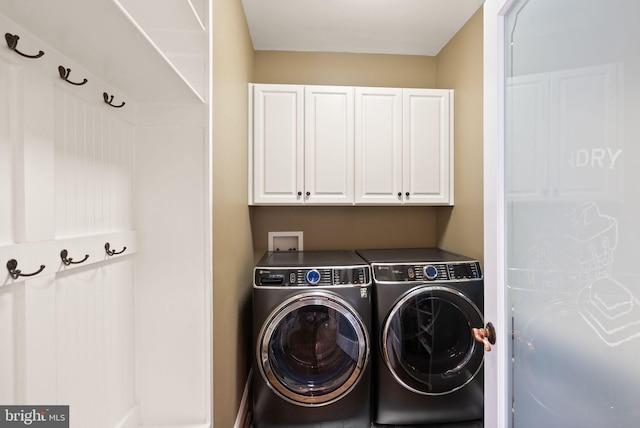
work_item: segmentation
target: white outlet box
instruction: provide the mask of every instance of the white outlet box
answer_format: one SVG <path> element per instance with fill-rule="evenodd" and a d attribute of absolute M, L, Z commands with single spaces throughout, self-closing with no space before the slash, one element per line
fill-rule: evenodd
<path fill-rule="evenodd" d="M 291 232 L 289 231 L 281 231 L 277 232 L 268 232 L 268 251 L 303 251 L 303 231 L 297 231 Z"/>

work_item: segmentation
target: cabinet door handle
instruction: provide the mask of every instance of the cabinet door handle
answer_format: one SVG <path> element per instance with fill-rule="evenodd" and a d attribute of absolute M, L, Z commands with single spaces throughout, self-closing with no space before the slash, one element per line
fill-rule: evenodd
<path fill-rule="evenodd" d="M 400 192 L 398 192 L 397 195 L 400 200 L 402 197 L 402 193 Z"/>
<path fill-rule="evenodd" d="M 300 191 L 298 191 L 297 194 L 298 197 L 302 196 L 302 192 Z"/>
<path fill-rule="evenodd" d="M 407 192 L 405 194 L 406 198 L 409 198 L 410 194 L 411 193 Z"/>
<path fill-rule="evenodd" d="M 310 196 L 310 192 L 308 190 L 306 193 L 307 198 L 308 197 Z"/>

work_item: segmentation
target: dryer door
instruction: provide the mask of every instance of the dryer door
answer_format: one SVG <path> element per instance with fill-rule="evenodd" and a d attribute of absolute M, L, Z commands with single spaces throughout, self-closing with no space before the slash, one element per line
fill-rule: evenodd
<path fill-rule="evenodd" d="M 361 318 L 350 304 L 338 296 L 324 291 L 297 294 L 277 307 L 267 319 L 261 330 L 257 346 L 257 357 L 261 374 L 271 389 L 285 400 L 303 406 L 320 406 L 332 403 L 344 396 L 357 384 L 368 361 L 369 353 L 369 338 L 367 329 Z"/>
<path fill-rule="evenodd" d="M 383 326 L 381 339 L 383 358 L 387 366 L 397 381 L 412 392 L 428 395 L 441 395 L 453 392 L 470 382 L 480 370 L 483 360 L 483 347 L 473 339 L 472 328 L 483 328 L 483 318 L 477 306 L 458 290 L 443 286 L 420 286 L 409 291 L 393 306 Z"/>

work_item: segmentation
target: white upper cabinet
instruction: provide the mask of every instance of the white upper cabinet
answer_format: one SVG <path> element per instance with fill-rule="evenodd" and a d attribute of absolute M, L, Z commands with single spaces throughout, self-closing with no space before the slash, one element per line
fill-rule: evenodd
<path fill-rule="evenodd" d="M 453 90 L 415 89 L 403 89 L 403 192 L 404 203 L 411 204 L 432 204 L 453 205 Z"/>
<path fill-rule="evenodd" d="M 250 204 L 261 205 L 282 204 L 355 205 L 453 205 L 453 90 L 282 85 L 251 85 L 250 154 Z"/>
<path fill-rule="evenodd" d="M 253 124 L 253 165 L 249 168 L 253 173 L 252 181 L 253 191 L 250 196 L 255 204 L 295 204 L 303 202 L 304 186 L 303 161 L 303 115 L 304 87 L 295 85 L 255 85 L 253 90 Z"/>
<path fill-rule="evenodd" d="M 356 159 L 355 164 L 356 180 L 356 202 L 364 204 L 396 204 L 402 201 L 402 170 L 403 166 L 402 133 L 402 89 L 390 88 L 356 88 Z"/>
<path fill-rule="evenodd" d="M 356 193 L 355 200 L 357 204 L 453 205 L 453 90 L 376 88 L 356 88 Z"/>
<path fill-rule="evenodd" d="M 353 88 L 341 87 L 307 86 L 305 90 L 305 141 L 304 145 L 305 155 L 304 171 L 305 175 L 305 203 L 336 204 L 353 204 L 354 156 L 354 136 L 353 132 L 354 114 L 354 103 Z"/>
<path fill-rule="evenodd" d="M 253 179 L 253 190 L 250 195 L 254 204 L 353 204 L 353 89 L 342 87 L 283 85 L 254 85 L 253 90 Z"/>

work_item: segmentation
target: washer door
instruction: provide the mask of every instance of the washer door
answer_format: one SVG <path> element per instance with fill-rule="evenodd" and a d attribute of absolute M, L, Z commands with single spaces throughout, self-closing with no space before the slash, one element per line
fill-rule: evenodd
<path fill-rule="evenodd" d="M 341 298 L 329 292 L 318 291 L 307 293 L 302 293 L 287 300 L 277 307 L 267 319 L 261 330 L 257 346 L 257 355 L 261 374 L 271 389 L 285 400 L 303 406 L 317 406 L 326 405 L 336 401 L 346 394 L 357 384 L 368 361 L 369 353 L 369 338 L 367 329 L 361 318 L 350 304 Z"/>
<path fill-rule="evenodd" d="M 387 366 L 397 381 L 412 392 L 428 395 L 440 395 L 450 393 L 462 387 L 471 381 L 482 367 L 484 353 L 483 348 L 473 339 L 472 328 L 483 328 L 483 318 L 477 306 L 458 290 L 443 286 L 420 286 L 409 291 L 392 308 L 383 326 L 381 341 L 383 358 Z"/>

